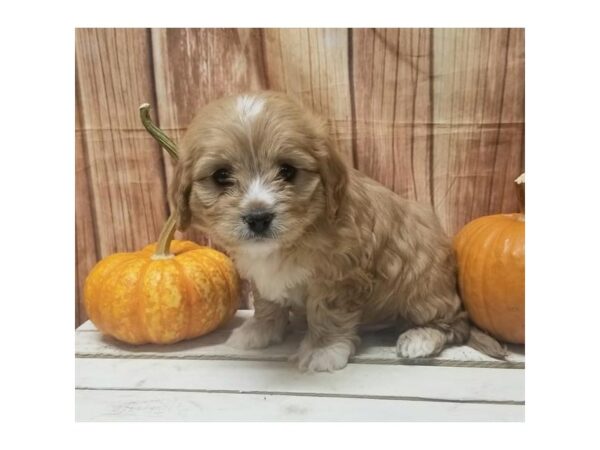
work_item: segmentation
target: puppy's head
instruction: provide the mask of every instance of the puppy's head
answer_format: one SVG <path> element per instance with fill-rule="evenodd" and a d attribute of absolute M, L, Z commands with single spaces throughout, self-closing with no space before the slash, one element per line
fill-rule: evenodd
<path fill-rule="evenodd" d="M 281 94 L 270 92 L 260 92 L 225 98 L 205 106 L 193 121 L 183 139 L 180 158 L 171 188 L 171 196 L 178 212 L 180 230 L 192 225 L 209 233 L 218 243 L 229 249 L 244 248 L 270 248 L 290 246 L 319 221 L 334 220 L 345 192 L 348 175 L 347 169 L 332 144 L 326 123 Z"/>

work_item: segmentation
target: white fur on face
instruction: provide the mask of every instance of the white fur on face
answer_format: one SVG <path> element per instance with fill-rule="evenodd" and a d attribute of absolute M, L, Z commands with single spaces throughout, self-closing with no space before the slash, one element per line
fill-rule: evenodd
<path fill-rule="evenodd" d="M 252 181 L 242 201 L 242 207 L 245 207 L 251 204 L 256 204 L 266 208 L 272 207 L 275 203 L 275 197 L 273 191 L 267 186 L 263 183 L 261 179 L 257 178 Z"/>
<path fill-rule="evenodd" d="M 264 104 L 264 100 L 255 96 L 247 95 L 242 95 L 237 98 L 236 104 L 236 108 L 239 114 L 243 121 L 250 119 L 254 117 L 260 113 L 263 109 Z"/>

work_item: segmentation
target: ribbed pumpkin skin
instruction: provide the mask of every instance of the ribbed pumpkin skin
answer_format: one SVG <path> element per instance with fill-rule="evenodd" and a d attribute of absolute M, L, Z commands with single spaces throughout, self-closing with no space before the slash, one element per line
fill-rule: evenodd
<path fill-rule="evenodd" d="M 215 250 L 187 241 L 172 240 L 170 248 L 175 257 L 167 259 L 152 259 L 156 245 L 152 244 L 135 253 L 119 253 L 111 255 L 97 263 L 88 276 L 84 288 L 84 301 L 88 316 L 99 330 L 122 341 L 133 344 L 155 343 L 166 344 L 196 337 L 211 332 L 231 318 L 238 308 L 240 291 L 239 278 L 231 260 L 225 255 Z"/>
<path fill-rule="evenodd" d="M 475 324 L 497 338 L 506 342 L 523 344 L 525 340 L 525 222 L 523 214 L 500 214 L 478 218 L 466 225 L 455 237 L 454 244 L 458 265 L 458 277 L 460 293 L 469 314 Z"/>

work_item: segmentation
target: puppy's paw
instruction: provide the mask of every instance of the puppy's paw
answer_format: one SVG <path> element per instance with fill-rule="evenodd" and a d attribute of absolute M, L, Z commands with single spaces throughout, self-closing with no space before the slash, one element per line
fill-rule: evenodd
<path fill-rule="evenodd" d="M 347 365 L 349 358 L 353 352 L 353 348 L 351 344 L 346 342 L 338 342 L 322 347 L 313 347 L 306 339 L 303 340 L 297 353 L 293 355 L 290 359 L 297 362 L 298 366 L 301 371 L 315 372 L 322 372 L 326 371 L 331 372 L 344 368 Z"/>
<path fill-rule="evenodd" d="M 398 356 L 405 358 L 414 358 L 425 357 L 437 354 L 443 349 L 446 339 L 444 333 L 434 328 L 423 327 L 410 329 L 401 334 L 397 342 L 396 348 Z"/>
<path fill-rule="evenodd" d="M 284 327 L 277 328 L 270 322 L 260 322 L 252 318 L 239 327 L 233 330 L 232 334 L 227 341 L 227 345 L 240 349 L 255 349 L 264 348 L 273 343 L 282 343 L 284 335 Z"/>

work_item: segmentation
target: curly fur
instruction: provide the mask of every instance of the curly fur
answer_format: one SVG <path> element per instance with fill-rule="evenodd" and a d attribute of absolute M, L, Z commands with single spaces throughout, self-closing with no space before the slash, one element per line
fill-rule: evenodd
<path fill-rule="evenodd" d="M 406 200 L 359 172 L 346 166 L 336 150 L 324 121 L 280 93 L 260 92 L 222 99 L 203 108 L 186 133 L 171 193 L 179 214 L 180 229 L 192 225 L 207 233 L 232 255 L 241 274 L 252 281 L 255 301 L 255 318 L 232 335 L 230 343 L 242 347 L 262 347 L 282 340 L 290 310 L 307 315 L 308 333 L 295 358 L 302 370 L 335 370 L 344 367 L 359 343 L 358 325 L 407 320 L 414 326 L 399 337 L 397 348 L 401 357 L 422 357 L 438 353 L 447 345 L 466 343 L 470 336 L 470 326 L 456 289 L 456 265 L 450 242 L 430 206 Z M 255 207 L 268 207 L 273 214 L 272 233 L 267 239 L 252 238 L 240 217 Z M 211 175 L 222 166 L 232 171 L 232 185 L 225 188 L 216 185 Z M 283 181 L 277 175 L 281 164 L 291 164 L 299 170 L 292 183 Z M 481 349 L 498 352 L 502 349 L 478 335 L 475 341 Z M 260 189 L 269 194 L 248 200 L 248 191 Z"/>

